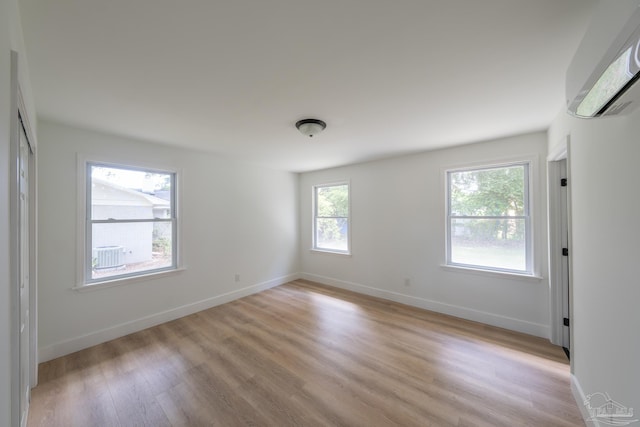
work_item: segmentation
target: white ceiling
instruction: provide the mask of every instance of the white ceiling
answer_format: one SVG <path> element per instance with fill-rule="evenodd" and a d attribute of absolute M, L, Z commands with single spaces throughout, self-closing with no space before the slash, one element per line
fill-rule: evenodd
<path fill-rule="evenodd" d="M 38 114 L 41 118 L 139 139 L 210 151 L 289 171 L 307 171 L 545 129 L 564 105 L 564 74 L 589 20 L 594 0 L 107 0 L 20 0 L 30 73 Z M 306 116 L 327 121 L 327 130 L 311 140 L 301 135 L 293 124 Z"/>

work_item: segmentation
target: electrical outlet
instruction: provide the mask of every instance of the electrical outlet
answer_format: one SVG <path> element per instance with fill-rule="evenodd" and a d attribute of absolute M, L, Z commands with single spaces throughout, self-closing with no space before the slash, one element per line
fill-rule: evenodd
<path fill-rule="evenodd" d="M 240 282 L 240 275 L 236 273 L 234 277 L 234 279 L 236 283 Z"/>
<path fill-rule="evenodd" d="M 404 286 L 408 287 L 411 286 L 411 279 L 409 278 L 405 278 L 404 281 Z"/>

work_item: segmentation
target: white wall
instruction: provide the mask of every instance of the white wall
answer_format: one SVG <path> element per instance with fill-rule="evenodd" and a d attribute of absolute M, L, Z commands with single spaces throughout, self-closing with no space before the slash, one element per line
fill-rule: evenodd
<path fill-rule="evenodd" d="M 0 142 L 0 213 L 0 425 L 10 425 L 11 397 L 10 385 L 11 381 L 11 323 L 10 319 L 11 301 L 9 265 L 9 194 L 10 188 L 8 183 L 9 175 L 10 121 L 10 53 L 11 47 L 9 30 L 9 23 L 12 18 L 9 13 L 9 5 L 5 2 L 0 2 Z"/>
<path fill-rule="evenodd" d="M 300 182 L 301 271 L 306 278 L 337 286 L 536 335 L 548 337 L 549 331 L 546 225 L 546 134 L 541 132 L 494 141 L 316 172 L 301 174 Z M 480 162 L 495 162 L 524 155 L 536 156 L 538 167 L 533 212 L 537 219 L 536 226 L 538 271 L 545 279 L 535 280 L 477 274 L 441 268 L 445 258 L 445 200 L 444 168 Z M 352 229 L 352 256 L 329 255 L 310 251 L 312 231 L 312 185 L 348 180 L 351 184 Z M 404 286 L 405 277 L 411 280 L 411 286 Z"/>
<path fill-rule="evenodd" d="M 39 251 L 40 290 L 39 295 L 39 328 L 41 361 L 99 342 L 253 292 L 291 280 L 298 271 L 297 175 L 258 167 L 205 153 L 167 147 L 74 128 L 44 121 L 40 122 L 39 197 L 40 244 Z M 77 153 L 92 156 L 108 156 L 107 160 L 140 163 L 161 168 L 176 168 L 179 172 L 179 214 L 181 218 L 181 239 L 186 270 L 166 277 L 87 292 L 78 292 L 70 289 L 76 285 L 76 255 Z M 240 274 L 240 281 L 235 283 L 235 274 Z"/>
<path fill-rule="evenodd" d="M 11 301 L 9 263 L 10 245 L 10 229 L 9 224 L 10 204 L 9 167 L 10 163 L 11 99 L 10 83 L 11 79 L 11 49 L 20 54 L 19 77 L 29 117 L 35 119 L 27 68 L 25 52 L 17 0 L 2 0 L 0 4 L 0 426 L 10 426 L 10 422 L 12 400 L 11 391 L 11 356 L 12 352 L 11 337 Z"/>
<path fill-rule="evenodd" d="M 585 395 L 597 392 L 608 392 L 611 398 L 640 412 L 640 336 L 638 330 L 640 326 L 640 280 L 638 276 L 638 261 L 640 257 L 640 223 L 637 216 L 640 211 L 640 179 L 638 163 L 640 159 L 640 109 L 628 116 L 617 118 L 582 120 L 571 118 L 563 113 L 558 116 L 549 130 L 549 150 L 570 134 L 569 154 L 572 219 L 572 234 L 571 257 L 573 271 L 572 370 Z"/>

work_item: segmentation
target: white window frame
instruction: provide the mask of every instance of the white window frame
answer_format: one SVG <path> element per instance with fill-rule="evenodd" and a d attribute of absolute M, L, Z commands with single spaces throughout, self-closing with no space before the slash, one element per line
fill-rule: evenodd
<path fill-rule="evenodd" d="M 336 182 L 314 185 L 312 189 L 312 251 L 344 255 L 351 255 L 351 187 L 349 181 L 339 181 L 341 182 Z M 317 199 L 318 189 L 332 187 L 336 187 L 339 186 L 347 186 L 348 201 L 347 214 L 347 251 L 329 248 L 318 247 L 317 240 L 317 219 L 338 218 L 346 218 L 344 217 L 318 217 L 317 212 Z"/>
<path fill-rule="evenodd" d="M 158 167 L 142 163 L 122 162 L 117 159 L 104 159 L 78 154 L 78 198 L 77 276 L 77 284 L 73 289 L 79 291 L 91 290 L 148 280 L 163 275 L 172 274 L 184 270 L 181 266 L 181 251 L 179 211 L 180 173 L 176 168 Z M 91 178 L 90 174 L 91 166 L 100 166 L 154 173 L 168 174 L 172 175 L 171 217 L 167 219 L 146 219 L 141 222 L 172 222 L 172 261 L 171 266 L 111 276 L 98 279 L 92 279 L 91 269 L 92 249 L 91 241 L 92 223 L 114 223 L 131 222 L 131 220 L 99 220 L 95 221 L 91 219 Z"/>
<path fill-rule="evenodd" d="M 497 163 L 485 163 L 468 165 L 444 170 L 446 218 L 446 248 L 445 267 L 481 272 L 534 278 L 539 279 L 537 274 L 536 243 L 534 205 L 534 184 L 537 179 L 537 169 L 535 159 L 518 159 Z M 526 270 L 519 270 L 507 269 L 471 264 L 456 263 L 451 260 L 452 249 L 451 238 L 451 226 L 452 220 L 461 218 L 499 219 L 504 218 L 516 218 L 525 219 L 525 246 Z M 451 174 L 459 172 L 468 172 L 513 167 L 516 166 L 525 166 L 524 187 L 525 211 L 523 216 L 451 216 Z"/>

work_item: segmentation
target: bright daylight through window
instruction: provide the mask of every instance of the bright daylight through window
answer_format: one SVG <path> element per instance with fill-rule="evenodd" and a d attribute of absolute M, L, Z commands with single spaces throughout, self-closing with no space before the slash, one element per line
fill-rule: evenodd
<path fill-rule="evenodd" d="M 336 185 L 323 185 L 314 187 L 314 220 L 313 249 L 324 251 L 347 254 L 350 252 L 349 231 L 349 184 L 338 184 Z"/>
<path fill-rule="evenodd" d="M 175 269 L 177 264 L 176 243 L 176 213 L 175 198 L 176 178 L 175 173 L 130 168 L 98 163 L 87 163 L 87 183 L 85 275 L 85 283 L 89 284 L 104 281 Z"/>
<path fill-rule="evenodd" d="M 531 232 L 529 205 L 529 163 L 517 163 L 503 166 L 451 171 L 447 171 L 448 202 L 447 265 L 532 275 Z"/>

